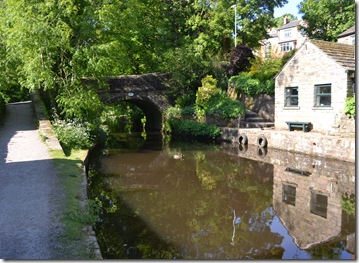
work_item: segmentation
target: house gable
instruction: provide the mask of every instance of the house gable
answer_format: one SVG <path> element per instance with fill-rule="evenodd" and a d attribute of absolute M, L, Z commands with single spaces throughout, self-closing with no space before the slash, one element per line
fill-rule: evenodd
<path fill-rule="evenodd" d="M 324 56 L 331 59 L 335 63 L 340 66 L 345 70 L 355 71 L 355 46 L 344 44 L 337 43 L 318 40 L 307 40 L 295 53 L 289 61 L 284 65 L 279 73 L 274 77 L 276 78 L 284 72 L 288 66 L 294 62 L 301 53 L 303 49 L 308 49 L 308 45 L 315 49 Z M 312 59 L 318 59 L 318 57 L 314 58 Z"/>

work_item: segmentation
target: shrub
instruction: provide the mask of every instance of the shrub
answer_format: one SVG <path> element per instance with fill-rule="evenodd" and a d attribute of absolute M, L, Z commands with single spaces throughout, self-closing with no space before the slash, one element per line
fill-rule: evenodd
<path fill-rule="evenodd" d="M 226 93 L 217 87 L 217 80 L 210 76 L 206 76 L 202 81 L 202 86 L 198 88 L 196 95 L 196 114 L 200 120 L 203 116 L 220 117 L 224 119 L 236 118 L 240 114 L 245 112 L 244 108 L 239 101 L 232 100 Z"/>
<path fill-rule="evenodd" d="M 227 120 L 233 118 L 237 118 L 240 114 L 244 114 L 245 112 L 244 108 L 239 101 L 233 100 L 228 97 L 227 94 L 221 91 L 218 95 L 210 99 L 209 101 L 207 110 L 205 114 L 208 116 L 213 117 L 220 117 Z"/>
<path fill-rule="evenodd" d="M 351 98 L 347 98 L 345 108 L 345 114 L 349 117 L 355 117 L 355 97 L 349 97 Z"/>
<path fill-rule="evenodd" d="M 206 123 L 200 123 L 196 121 L 192 120 L 184 119 L 177 119 L 173 118 L 167 121 L 170 126 L 173 133 L 190 136 L 200 139 L 203 139 L 208 138 L 213 140 L 221 134 L 221 132 L 220 128 L 215 125 L 211 125 Z"/>
<path fill-rule="evenodd" d="M 281 70 L 282 66 L 282 59 L 278 58 L 269 58 L 264 60 L 259 57 L 255 57 L 257 58 L 251 60 L 251 67 L 249 72 L 247 74 L 253 78 L 257 79 L 261 82 L 265 82 L 268 80 L 272 80 L 279 71 Z"/>
<path fill-rule="evenodd" d="M 235 91 L 238 93 L 242 92 L 250 96 L 253 96 L 262 93 L 273 95 L 275 86 L 273 79 L 262 81 L 252 77 L 247 73 L 240 73 L 239 75 L 231 77 L 229 80 L 229 84 L 234 86 Z"/>
<path fill-rule="evenodd" d="M 62 146 L 66 149 L 85 149 L 90 147 L 91 145 L 90 132 L 88 128 L 88 124 L 79 122 L 77 119 L 71 120 L 66 120 L 55 119 L 53 123 L 54 132 Z"/>
<path fill-rule="evenodd" d="M 250 67 L 251 63 L 250 64 L 250 59 L 255 57 L 254 56 L 252 50 L 248 47 L 244 45 L 239 45 L 232 49 L 230 56 L 230 63 L 228 73 L 229 76 L 233 76 L 248 69 Z"/>

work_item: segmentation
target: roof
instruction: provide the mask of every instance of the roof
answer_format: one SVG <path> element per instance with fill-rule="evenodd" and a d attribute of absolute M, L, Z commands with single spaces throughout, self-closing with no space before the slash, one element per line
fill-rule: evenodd
<path fill-rule="evenodd" d="M 281 30 L 289 28 L 296 27 L 299 25 L 302 20 L 293 20 L 279 28 L 278 30 Z"/>
<path fill-rule="evenodd" d="M 295 53 L 292 57 L 282 68 L 280 72 L 278 72 L 274 78 L 277 78 L 283 71 L 283 70 L 294 58 L 305 46 L 307 42 L 311 43 L 321 50 L 325 54 L 332 59 L 338 64 L 347 70 L 355 71 L 355 45 L 351 45 L 325 41 L 319 40 L 312 40 L 308 39 Z"/>
<path fill-rule="evenodd" d="M 353 26 L 337 36 L 337 38 L 339 38 L 354 34 L 355 34 L 355 25 Z"/>
<path fill-rule="evenodd" d="M 325 53 L 327 56 L 331 58 L 344 68 L 348 70 L 356 71 L 355 70 L 355 45 L 351 45 L 339 43 L 325 41 L 319 40 L 310 40 L 311 44 L 312 43 Z"/>

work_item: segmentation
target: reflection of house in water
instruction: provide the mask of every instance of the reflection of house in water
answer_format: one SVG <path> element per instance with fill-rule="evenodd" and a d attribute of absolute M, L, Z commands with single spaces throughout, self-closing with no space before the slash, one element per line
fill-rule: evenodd
<path fill-rule="evenodd" d="M 333 159 L 324 158 L 273 149 L 269 149 L 263 157 L 259 155 L 256 147 L 247 147 L 246 151 L 242 151 L 240 148 L 236 149 L 232 147 L 224 150 L 229 154 L 273 164 L 273 206 L 276 213 L 300 249 L 307 249 L 317 244 L 328 241 L 334 238 L 338 238 L 338 240 L 346 240 L 346 250 L 355 255 L 355 235 L 356 229 L 354 217 L 348 215 L 342 210 L 341 201 L 344 195 L 355 195 L 355 164 L 350 162 L 345 162 Z"/>
<path fill-rule="evenodd" d="M 288 153 L 287 165 L 274 165 L 274 181 L 273 196 L 274 208 L 278 216 L 286 227 L 298 246 L 302 249 L 307 249 L 314 245 L 331 239 L 341 235 L 348 222 L 344 219 L 341 204 L 342 196 L 346 193 L 350 195 L 355 193 L 355 185 L 353 181 L 354 175 L 354 165 L 351 163 L 339 162 L 335 160 L 320 159 L 309 156 L 304 156 Z"/>

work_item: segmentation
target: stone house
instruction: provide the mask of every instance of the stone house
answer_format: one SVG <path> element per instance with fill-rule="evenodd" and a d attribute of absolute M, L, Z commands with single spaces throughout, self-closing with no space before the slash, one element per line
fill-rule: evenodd
<path fill-rule="evenodd" d="M 348 29 L 339 35 L 337 37 L 338 43 L 348 44 L 351 45 L 355 45 L 355 24 L 354 26 Z"/>
<path fill-rule="evenodd" d="M 275 77 L 275 129 L 288 129 L 286 121 L 297 122 L 311 122 L 310 130 L 326 134 L 338 135 L 344 133 L 355 133 L 355 119 L 349 119 L 344 115 L 344 110 L 347 97 L 351 97 L 355 92 L 355 46 L 345 44 L 315 40 L 307 40 L 298 50 Z"/>
<path fill-rule="evenodd" d="M 304 24 L 304 20 L 297 20 L 289 21 L 286 16 L 284 19 L 284 25 L 278 29 L 274 28 L 268 30 L 268 38 L 261 41 L 261 48 L 257 51 L 257 55 L 263 58 L 274 57 L 274 58 L 281 57 L 287 52 L 300 47 L 306 40 L 306 34 L 299 30 L 299 26 Z"/>

